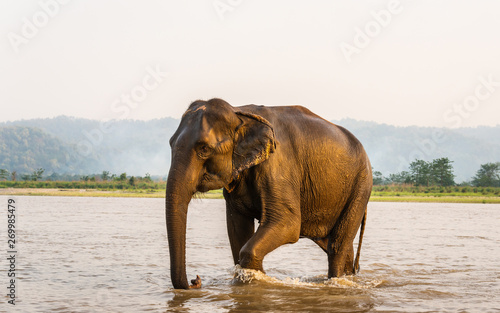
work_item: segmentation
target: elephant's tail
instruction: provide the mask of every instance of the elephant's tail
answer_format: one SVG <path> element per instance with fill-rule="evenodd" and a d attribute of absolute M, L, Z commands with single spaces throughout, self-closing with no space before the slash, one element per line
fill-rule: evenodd
<path fill-rule="evenodd" d="M 357 248 L 357 252 L 354 264 L 353 273 L 355 274 L 359 272 L 359 262 L 360 254 L 362 243 L 363 236 L 366 222 L 367 214 L 367 208 L 365 208 L 365 210 L 363 218 L 361 225 L 361 228 L 359 238 L 359 243 Z"/>

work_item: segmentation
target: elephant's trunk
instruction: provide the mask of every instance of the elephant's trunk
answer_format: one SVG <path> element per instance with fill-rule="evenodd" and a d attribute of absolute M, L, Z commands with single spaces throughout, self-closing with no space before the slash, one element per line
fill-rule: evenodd
<path fill-rule="evenodd" d="M 186 243 L 186 228 L 188 205 L 193 194 L 190 188 L 186 188 L 185 178 L 178 175 L 180 171 L 173 163 L 167 180 L 166 197 L 166 221 L 169 247 L 170 257 L 170 266 L 172 285 L 177 289 L 189 289 L 186 273 L 185 245 Z"/>

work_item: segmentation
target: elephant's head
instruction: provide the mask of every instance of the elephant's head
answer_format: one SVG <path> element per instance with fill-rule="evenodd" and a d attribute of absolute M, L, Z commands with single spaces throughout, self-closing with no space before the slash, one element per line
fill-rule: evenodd
<path fill-rule="evenodd" d="M 171 277 L 174 288 L 189 288 L 186 275 L 185 264 L 185 246 L 187 211 L 188 205 L 194 193 L 223 188 L 230 190 L 230 186 L 234 185 L 241 172 L 266 160 L 276 147 L 273 128 L 269 122 L 260 116 L 237 111 L 225 101 L 218 99 L 213 99 L 208 101 L 197 101 L 192 103 L 182 118 L 178 128 L 170 140 L 170 144 L 172 152 L 171 166 L 167 180 L 166 197 L 166 218 L 171 266 Z"/>

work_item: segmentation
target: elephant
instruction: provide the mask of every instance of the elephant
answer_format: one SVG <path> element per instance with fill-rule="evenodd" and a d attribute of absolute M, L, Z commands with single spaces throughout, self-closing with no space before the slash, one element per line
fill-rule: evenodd
<path fill-rule="evenodd" d="M 187 282 L 185 253 L 186 243 L 186 228 L 188 204 L 195 193 L 223 188 L 223 193 L 226 203 L 226 216 L 227 230 L 234 264 L 243 268 L 264 271 L 262 263 L 265 255 L 282 245 L 298 242 L 299 238 L 310 238 L 328 255 L 328 278 L 354 274 L 359 270 L 360 250 L 366 221 L 367 205 L 372 189 L 372 169 L 367 155 L 362 145 L 351 132 L 324 119 L 302 106 L 273 106 L 249 105 L 234 107 L 222 99 L 215 98 L 207 101 L 198 100 L 191 103 L 170 140 L 172 158 L 167 180 L 165 208 L 172 285 L 176 289 L 187 289 L 202 286 L 199 280 L 192 287 Z M 355 261 L 353 242 L 361 225 L 360 235 Z M 260 221 L 255 231 L 255 219 Z"/>

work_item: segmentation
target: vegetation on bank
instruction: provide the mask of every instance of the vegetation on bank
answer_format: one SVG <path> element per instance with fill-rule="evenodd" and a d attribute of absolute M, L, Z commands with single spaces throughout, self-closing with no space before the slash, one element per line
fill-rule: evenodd
<path fill-rule="evenodd" d="M 451 186 L 447 187 L 437 186 L 428 186 L 396 185 L 389 186 L 387 185 L 375 185 L 372 190 L 372 195 L 377 196 L 408 196 L 412 195 L 417 196 L 441 196 L 445 195 L 450 196 L 485 196 L 500 197 L 500 187 L 484 187 L 462 186 Z"/>
<path fill-rule="evenodd" d="M 166 186 L 166 182 L 144 181 L 134 180 L 134 184 L 130 184 L 130 178 L 129 180 L 119 181 L 0 181 L 0 188 L 26 188 L 49 189 L 90 189 L 100 191 L 111 191 L 122 190 L 133 191 L 148 190 L 152 191 L 165 190 Z"/>
<path fill-rule="evenodd" d="M 127 183 L 119 182 L 87 182 L 27 181 L 16 182 L 6 181 L 0 181 L 0 194 L 19 195 L 54 196 L 122 197 L 140 197 L 161 198 L 165 196 L 166 182 L 157 182 L 143 183 L 133 186 Z M 447 187 L 435 186 L 389 185 L 374 185 L 370 201 L 399 202 L 446 202 L 469 203 L 500 203 L 500 187 L 488 187 L 454 186 Z M 214 190 L 203 194 L 197 194 L 195 198 L 223 199 L 222 190 Z"/>
<path fill-rule="evenodd" d="M 492 163 L 482 164 L 470 183 L 455 184 L 452 161 L 447 158 L 440 158 L 429 162 L 422 160 L 416 160 L 409 165 L 409 170 L 385 177 L 378 171 L 373 172 L 374 185 L 370 201 L 448 202 L 500 203 L 500 163 Z M 113 174 L 108 171 L 104 171 L 100 174 L 80 176 L 66 176 L 53 173 L 49 176 L 44 176 L 44 168 L 39 168 L 28 174 L 19 175 L 22 180 L 17 179 L 17 173 L 0 168 L 0 194 L 25 195 L 35 195 L 129 197 L 164 197 L 166 184 L 162 177 L 151 177 L 148 172 L 143 176 L 129 176 L 125 173 Z M 195 196 L 199 198 L 222 198 L 222 190 L 217 190 Z"/>
<path fill-rule="evenodd" d="M 415 186 L 437 186 L 446 187 L 459 185 L 464 186 L 487 187 L 500 187 L 500 162 L 481 164 L 475 175 L 470 181 L 466 181 L 459 184 L 455 183 L 455 176 L 452 162 L 449 158 L 443 157 L 428 162 L 426 161 L 417 159 L 409 164 L 409 170 L 385 176 L 379 171 L 373 171 L 373 181 L 374 185 L 398 185 L 407 184 Z"/>
<path fill-rule="evenodd" d="M 500 162 L 482 164 L 470 181 L 466 181 L 459 184 L 455 183 L 455 177 L 453 165 L 453 161 L 448 158 L 444 157 L 430 161 L 420 160 L 417 159 L 409 164 L 409 170 L 384 176 L 380 171 L 373 170 L 373 181 L 374 185 L 401 185 L 403 184 L 417 186 L 441 186 L 445 187 L 458 185 L 463 186 L 488 187 L 500 187 Z M 103 171 L 99 174 L 82 175 L 53 173 L 49 175 L 44 176 L 45 168 L 38 168 L 29 173 L 20 173 L 0 168 L 0 181 L 7 181 L 16 182 L 21 180 L 26 182 L 30 181 L 67 182 L 71 182 L 75 184 L 82 182 L 98 183 L 117 182 L 117 184 L 128 184 L 133 187 L 139 184 L 144 188 L 144 183 L 148 184 L 154 181 L 163 181 L 164 177 L 157 176 L 153 177 L 147 172 L 144 177 L 138 176 L 130 176 L 125 173 L 117 174 L 113 174 L 109 171 Z"/>
<path fill-rule="evenodd" d="M 377 185 L 373 187 L 370 201 L 386 201 L 409 202 L 444 202 L 477 203 L 500 203 L 500 187 L 484 187 L 462 186 L 448 186 L 450 187 L 434 186 L 390 185 Z"/>
<path fill-rule="evenodd" d="M 0 183 L 0 195 L 23 196 L 61 196 L 84 197 L 126 197 L 149 198 L 165 198 L 165 189 L 147 189 L 149 190 L 133 189 L 103 190 L 97 189 L 67 189 L 45 188 L 2 188 Z M 222 190 L 215 190 L 200 194 L 196 194 L 193 198 L 204 199 L 223 199 Z"/>

